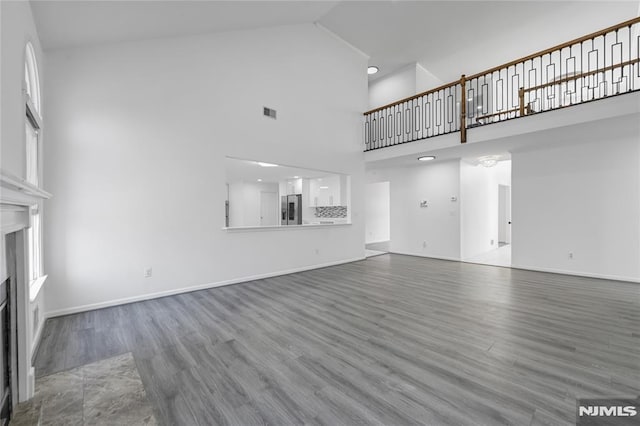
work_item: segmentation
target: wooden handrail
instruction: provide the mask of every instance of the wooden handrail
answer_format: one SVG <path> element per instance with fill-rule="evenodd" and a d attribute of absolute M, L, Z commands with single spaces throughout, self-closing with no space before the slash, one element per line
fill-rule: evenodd
<path fill-rule="evenodd" d="M 506 63 L 475 74 L 470 76 L 466 77 L 466 81 L 480 77 L 517 64 L 582 42 L 597 37 L 604 35 L 608 33 L 640 22 L 640 16 L 632 19 L 625 21 L 607 28 L 575 39 L 521 58 Z M 442 85 L 433 89 L 416 94 L 366 112 L 363 115 L 371 114 L 418 98 L 456 85 L 460 84 L 460 79 L 456 81 Z M 535 90 L 532 88 L 529 90 Z"/>
<path fill-rule="evenodd" d="M 640 17 L 637 17 L 607 28 L 584 36 L 535 53 L 490 69 L 467 77 L 467 81 L 499 70 L 541 56 L 573 45 L 608 33 L 640 22 Z"/>
<path fill-rule="evenodd" d="M 506 114 L 514 113 L 514 112 L 518 113 L 520 110 L 519 108 L 515 108 L 513 109 L 507 110 L 486 115 L 476 117 L 476 122 L 478 122 L 481 120 L 492 117 L 501 115 Z"/>
<path fill-rule="evenodd" d="M 533 91 L 554 85 L 565 83 L 574 80 L 607 71 L 626 66 L 635 64 L 640 62 L 640 58 L 635 59 L 627 61 L 609 66 L 599 69 L 590 71 L 583 73 L 570 76 L 551 82 L 536 86 L 528 88 L 522 88 L 523 92 L 528 92 Z"/>
<path fill-rule="evenodd" d="M 460 81 L 458 80 L 453 82 L 436 87 L 436 88 L 413 95 L 394 102 L 371 110 L 364 113 L 363 115 L 366 115 L 377 112 L 384 109 L 398 105 L 403 103 L 429 94 L 434 93 L 447 88 L 452 87 L 460 83 Z"/>

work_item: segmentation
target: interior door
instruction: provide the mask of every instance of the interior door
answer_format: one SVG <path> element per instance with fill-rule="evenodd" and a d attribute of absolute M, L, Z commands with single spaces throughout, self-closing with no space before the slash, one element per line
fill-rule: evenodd
<path fill-rule="evenodd" d="M 261 226 L 273 226 L 278 225 L 279 217 L 279 213 L 278 194 L 275 192 L 261 192 L 260 203 L 261 201 L 261 208 L 260 212 L 261 216 L 260 221 Z"/>
<path fill-rule="evenodd" d="M 499 206 L 498 217 L 499 221 L 498 226 L 498 240 L 500 243 L 509 244 L 511 243 L 511 187 L 507 185 L 499 185 Z"/>

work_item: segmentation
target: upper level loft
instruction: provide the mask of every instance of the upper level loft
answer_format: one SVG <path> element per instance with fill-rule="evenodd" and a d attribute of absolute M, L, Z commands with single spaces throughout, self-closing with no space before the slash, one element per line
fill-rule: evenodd
<path fill-rule="evenodd" d="M 605 29 L 507 63 L 470 76 L 463 75 L 458 80 L 372 110 L 364 114 L 364 136 L 365 152 L 458 132 L 461 144 L 467 142 L 467 133 L 478 127 L 586 103 L 640 90 L 640 16 Z"/>

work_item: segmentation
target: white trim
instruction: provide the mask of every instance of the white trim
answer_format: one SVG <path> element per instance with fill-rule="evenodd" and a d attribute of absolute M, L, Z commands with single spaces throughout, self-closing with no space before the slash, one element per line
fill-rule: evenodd
<path fill-rule="evenodd" d="M 335 223 L 313 224 L 289 225 L 282 225 L 260 226 L 250 226 L 228 227 L 223 227 L 220 229 L 227 231 L 267 231 L 290 230 L 297 229 L 318 228 L 346 226 L 350 226 L 353 224 L 350 222 L 348 223 Z"/>
<path fill-rule="evenodd" d="M 564 270 L 560 269 L 535 267 L 518 265 L 512 265 L 511 268 L 514 269 L 525 270 L 558 274 L 590 278 L 609 280 L 621 281 L 633 283 L 640 283 L 640 277 L 631 277 L 615 275 L 593 273 L 585 272 Z"/>
<path fill-rule="evenodd" d="M 365 245 L 370 244 L 375 244 L 379 243 L 390 242 L 390 240 L 388 239 L 382 239 L 378 240 L 365 242 Z"/>
<path fill-rule="evenodd" d="M 153 299 L 185 293 L 252 281 L 295 273 L 318 269 L 333 266 L 365 260 L 365 256 L 355 258 L 296 268 L 269 273 L 255 275 L 199 285 L 138 296 L 118 299 L 110 301 L 84 305 L 76 307 L 62 309 L 51 311 L 46 313 L 46 318 L 50 318 L 93 310 Z"/>
<path fill-rule="evenodd" d="M 429 258 L 442 260 L 451 261 L 461 262 L 460 258 L 453 257 L 439 256 L 429 255 L 425 254 L 408 252 L 394 251 L 389 251 L 389 253 L 394 254 L 413 256 L 416 257 Z"/>
<path fill-rule="evenodd" d="M 44 325 L 49 317 L 46 313 L 42 313 L 37 329 L 33 336 L 32 340 L 32 344 L 30 357 L 30 361 L 34 361 L 35 355 L 39 347 L 44 327 Z"/>
<path fill-rule="evenodd" d="M 541 272 L 590 278 L 610 280 L 621 281 L 633 283 L 640 283 L 640 277 L 631 277 L 615 275 L 591 273 L 585 272 L 562 270 L 561 269 L 545 268 L 516 265 L 507 266 L 491 265 L 484 263 L 479 263 L 462 260 L 457 258 L 437 256 L 432 256 L 407 252 L 389 251 L 392 254 L 406 255 L 418 257 L 429 258 L 472 264 L 476 264 L 489 266 Z"/>
<path fill-rule="evenodd" d="M 44 275 L 39 277 L 32 281 L 29 285 L 29 298 L 30 302 L 35 302 L 36 299 L 45 282 L 48 277 L 48 275 Z"/>
<path fill-rule="evenodd" d="M 16 204 L 23 205 L 30 205 L 35 204 L 41 199 L 48 199 L 52 197 L 52 194 L 36 186 L 29 183 L 25 180 L 3 170 L 0 170 L 0 186 L 2 186 L 2 190 L 0 192 L 0 203 Z"/>

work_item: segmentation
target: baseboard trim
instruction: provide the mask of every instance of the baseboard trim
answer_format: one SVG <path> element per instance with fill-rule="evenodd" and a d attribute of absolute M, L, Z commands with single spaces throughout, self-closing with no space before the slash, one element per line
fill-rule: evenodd
<path fill-rule="evenodd" d="M 391 241 L 387 239 L 382 239 L 384 240 L 379 240 L 367 242 L 365 242 L 365 246 L 371 244 L 388 243 Z"/>
<path fill-rule="evenodd" d="M 105 302 L 101 302 L 51 311 L 45 314 L 46 319 L 88 311 L 105 308 L 137 302 L 165 297 L 179 294 L 225 286 L 253 281 L 268 278 L 334 266 L 364 260 L 367 258 L 363 256 L 355 258 L 307 266 L 274 272 L 238 278 L 177 289 L 143 295 L 117 299 Z"/>
<path fill-rule="evenodd" d="M 461 262 L 460 258 L 442 256 L 438 256 L 422 254 L 409 252 L 395 251 L 389 251 L 389 253 L 394 254 L 410 256 L 425 258 L 436 259 L 441 260 L 452 261 Z"/>
<path fill-rule="evenodd" d="M 518 265 L 505 266 L 489 265 L 481 263 L 465 261 L 458 258 L 436 256 L 432 256 L 407 252 L 391 251 L 388 253 L 410 256 L 435 259 L 465 263 L 482 265 L 515 269 L 566 275 L 589 278 L 601 279 L 626 282 L 635 283 L 640 283 L 640 278 L 636 277 L 631 277 L 603 274 L 599 274 L 571 271 L 558 269 L 534 267 Z"/>
<path fill-rule="evenodd" d="M 523 265 L 514 265 L 512 264 L 511 268 L 515 269 L 533 271 L 566 275 L 590 278 L 603 279 L 608 280 L 628 282 L 633 283 L 640 283 L 640 278 L 636 277 L 630 277 L 614 275 L 604 274 L 598 274 L 592 273 L 571 271 L 559 269 L 535 267 Z"/>
<path fill-rule="evenodd" d="M 31 365 L 34 365 L 36 355 L 38 351 L 41 341 L 43 329 L 47 319 L 49 318 L 48 313 L 45 312 L 40 319 L 37 330 L 33 337 L 33 343 L 31 347 L 31 353 L 30 355 Z"/>

